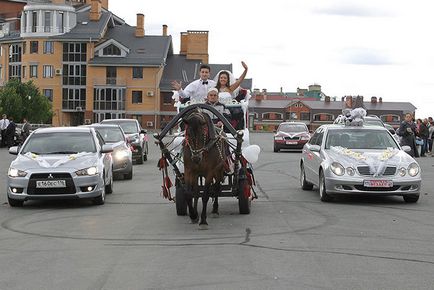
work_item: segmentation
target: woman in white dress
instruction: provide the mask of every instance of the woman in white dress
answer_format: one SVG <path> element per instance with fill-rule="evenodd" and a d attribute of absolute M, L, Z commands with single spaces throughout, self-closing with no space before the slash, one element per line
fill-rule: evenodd
<path fill-rule="evenodd" d="M 221 102 L 225 102 L 229 100 L 234 98 L 238 92 L 239 87 L 245 77 L 247 73 L 248 68 L 246 64 L 242 61 L 241 63 L 244 69 L 244 71 L 238 79 L 239 80 L 235 80 L 235 79 L 231 72 L 224 70 L 220 71 L 216 77 L 216 83 L 217 81 L 216 87 L 219 92 L 219 99 Z"/>

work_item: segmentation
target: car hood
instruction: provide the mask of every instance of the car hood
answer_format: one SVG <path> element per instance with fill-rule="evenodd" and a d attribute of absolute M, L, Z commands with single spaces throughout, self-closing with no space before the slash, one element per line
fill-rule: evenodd
<path fill-rule="evenodd" d="M 277 131 L 275 135 L 276 136 L 288 137 L 292 138 L 294 137 L 309 136 L 309 134 L 310 133 L 306 132 L 290 133 L 281 131 Z"/>
<path fill-rule="evenodd" d="M 83 169 L 88 167 L 93 166 L 97 163 L 97 153 L 82 152 L 77 154 L 61 154 L 39 155 L 29 153 L 23 154 L 19 154 L 15 160 L 11 163 L 11 167 L 13 167 L 22 170 L 34 169 L 43 168 L 71 168 L 77 170 Z"/>
<path fill-rule="evenodd" d="M 328 156 L 332 162 L 337 161 L 345 167 L 346 166 L 377 164 L 383 163 L 390 164 L 398 165 L 409 164 L 416 161 L 412 157 L 402 150 L 397 149 L 388 151 L 384 150 L 356 150 L 344 151 L 344 148 L 335 147 L 335 149 L 327 149 L 326 151 Z"/>

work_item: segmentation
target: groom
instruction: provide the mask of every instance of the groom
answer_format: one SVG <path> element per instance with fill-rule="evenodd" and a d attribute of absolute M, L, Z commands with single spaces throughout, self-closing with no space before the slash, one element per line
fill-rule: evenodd
<path fill-rule="evenodd" d="M 190 100 L 194 100 L 196 102 L 203 102 L 207 95 L 209 89 L 216 86 L 216 81 L 209 79 L 210 75 L 210 67 L 204 63 L 200 68 L 200 79 L 191 82 L 183 91 L 182 87 L 181 82 L 173 81 L 172 86 L 179 94 L 181 104 Z"/>

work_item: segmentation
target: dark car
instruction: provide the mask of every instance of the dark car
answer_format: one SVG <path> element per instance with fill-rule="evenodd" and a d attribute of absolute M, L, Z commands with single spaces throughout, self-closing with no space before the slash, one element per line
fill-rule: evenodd
<path fill-rule="evenodd" d="M 109 124 L 93 124 L 87 126 L 94 128 L 100 135 L 103 139 L 106 144 L 112 145 L 113 149 L 112 155 L 113 163 L 113 173 L 115 177 L 121 176 L 125 179 L 132 179 L 133 175 L 132 156 L 132 152 L 130 144 L 127 141 L 125 133 L 119 125 Z"/>
<path fill-rule="evenodd" d="M 135 119 L 106 119 L 101 122 L 101 124 L 114 124 L 118 125 L 122 128 L 126 135 L 129 143 L 131 145 L 133 156 L 132 156 L 134 161 L 139 164 L 143 164 L 143 162 L 147 160 L 148 150 L 148 142 L 147 131 L 141 128 L 139 122 Z"/>
<path fill-rule="evenodd" d="M 301 150 L 310 138 L 309 131 L 305 123 L 299 122 L 282 122 L 279 126 L 274 136 L 274 152 L 278 152 L 282 149 L 297 149 Z"/>

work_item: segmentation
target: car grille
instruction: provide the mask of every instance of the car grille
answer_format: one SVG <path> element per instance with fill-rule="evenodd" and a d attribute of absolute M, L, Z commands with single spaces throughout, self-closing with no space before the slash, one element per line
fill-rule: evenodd
<path fill-rule="evenodd" d="M 387 188 L 381 187 L 366 187 L 362 185 L 354 185 L 355 188 L 360 191 L 380 191 L 384 192 L 395 191 L 399 189 L 401 187 L 398 185 L 396 185 L 392 187 Z"/>
<path fill-rule="evenodd" d="M 300 140 L 300 137 L 298 136 L 291 137 L 287 136 L 288 137 L 284 137 L 284 140 Z"/>
<path fill-rule="evenodd" d="M 369 176 L 373 176 L 373 173 L 370 172 L 370 170 L 369 166 L 358 166 L 357 169 L 360 175 Z M 386 167 L 386 168 L 384 172 L 383 176 L 392 176 L 396 174 L 396 167 Z"/>
<path fill-rule="evenodd" d="M 76 193 L 75 185 L 71 176 L 69 173 L 43 173 L 41 174 L 32 174 L 29 181 L 27 192 L 29 195 L 62 194 L 72 194 Z M 36 181 L 45 180 L 55 180 L 57 179 L 66 180 L 66 188 L 36 188 Z"/>

